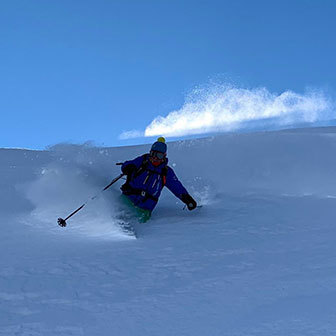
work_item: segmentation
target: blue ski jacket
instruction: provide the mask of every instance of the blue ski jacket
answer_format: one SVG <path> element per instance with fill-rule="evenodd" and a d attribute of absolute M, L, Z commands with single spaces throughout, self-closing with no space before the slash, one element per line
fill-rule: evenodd
<path fill-rule="evenodd" d="M 155 207 L 157 203 L 164 185 L 177 197 L 181 199 L 182 195 L 189 193 L 187 191 L 176 176 L 172 168 L 168 167 L 168 158 L 160 165 L 156 167 L 149 160 L 149 155 L 145 154 L 134 159 L 124 162 L 121 168 L 123 172 L 128 171 L 128 177 L 126 183 L 121 188 L 123 194 L 127 195 L 134 205 L 143 209 L 152 211 Z"/>

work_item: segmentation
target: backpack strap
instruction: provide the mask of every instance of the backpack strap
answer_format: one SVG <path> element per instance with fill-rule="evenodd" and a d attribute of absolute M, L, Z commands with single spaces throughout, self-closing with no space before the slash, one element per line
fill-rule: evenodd
<path fill-rule="evenodd" d="M 168 167 L 167 165 L 162 169 L 161 174 L 162 179 L 163 183 L 163 186 L 167 185 L 166 184 L 166 178 L 168 171 Z"/>
<path fill-rule="evenodd" d="M 148 167 L 149 155 L 150 154 L 144 154 L 143 157 L 143 161 L 140 167 L 139 168 L 134 174 L 132 179 L 133 179 L 139 176 L 145 171 L 146 171 Z"/>
<path fill-rule="evenodd" d="M 149 154 L 144 154 L 143 157 L 143 161 L 141 165 L 137 171 L 134 174 L 132 178 L 133 179 L 141 175 L 144 171 L 148 170 L 149 172 L 148 166 L 149 158 Z M 163 167 L 160 175 L 162 179 L 163 183 L 163 186 L 165 186 L 166 182 L 166 178 L 168 171 L 168 166 L 166 165 L 167 166 Z"/>

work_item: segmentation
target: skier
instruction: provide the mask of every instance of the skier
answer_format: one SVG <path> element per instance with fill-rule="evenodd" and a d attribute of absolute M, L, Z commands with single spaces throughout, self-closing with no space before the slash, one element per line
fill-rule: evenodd
<path fill-rule="evenodd" d="M 167 147 L 164 137 L 160 137 L 152 146 L 149 154 L 145 154 L 134 159 L 124 162 L 121 167 L 122 173 L 127 176 L 126 182 L 121 188 L 123 194 L 126 201 L 134 206 L 136 210 L 138 218 L 140 222 L 145 222 L 150 218 L 151 214 L 157 203 L 164 185 L 191 210 L 195 209 L 197 205 L 196 201 L 192 198 L 176 176 L 172 168 L 168 166 L 168 158 L 166 157 Z"/>

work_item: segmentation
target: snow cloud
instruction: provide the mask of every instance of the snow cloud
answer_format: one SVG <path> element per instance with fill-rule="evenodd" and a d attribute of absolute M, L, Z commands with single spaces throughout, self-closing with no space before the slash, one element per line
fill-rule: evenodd
<path fill-rule="evenodd" d="M 222 85 L 204 89 L 198 89 L 189 95 L 181 109 L 170 112 L 166 117 L 158 116 L 147 126 L 144 133 L 136 131 L 124 132 L 120 137 L 124 139 L 145 135 L 147 137 L 162 135 L 167 136 L 181 136 L 214 132 L 238 130 L 251 124 L 255 125 L 260 124 L 272 123 L 272 125 L 283 126 L 307 122 L 311 123 L 324 120 L 329 120 L 335 117 L 332 110 L 332 102 L 321 90 L 308 90 L 302 94 L 291 91 L 286 91 L 280 94 L 271 93 L 266 88 L 246 89 Z"/>

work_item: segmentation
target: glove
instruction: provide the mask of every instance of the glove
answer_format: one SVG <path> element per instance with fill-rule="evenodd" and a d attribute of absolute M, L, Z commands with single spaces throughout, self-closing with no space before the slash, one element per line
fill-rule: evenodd
<path fill-rule="evenodd" d="M 128 175 L 132 175 L 132 173 L 136 170 L 136 166 L 133 164 L 129 164 L 121 168 L 123 174 Z"/>
<path fill-rule="evenodd" d="M 188 210 L 192 210 L 196 208 L 197 206 L 197 204 L 195 200 L 188 194 L 183 194 L 181 197 L 182 202 L 183 202 L 187 205 L 188 209 Z"/>

